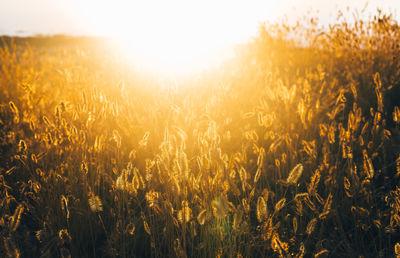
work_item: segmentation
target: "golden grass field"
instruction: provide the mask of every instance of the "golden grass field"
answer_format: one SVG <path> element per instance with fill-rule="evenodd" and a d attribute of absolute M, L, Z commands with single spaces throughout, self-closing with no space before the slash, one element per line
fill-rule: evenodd
<path fill-rule="evenodd" d="M 391 16 L 379 12 L 369 21 L 357 20 L 351 23 L 342 18 L 324 31 L 315 19 L 304 19 L 295 26 L 276 24 L 261 28 L 257 37 L 245 45 L 237 47 L 235 56 L 211 72 L 180 81 L 169 81 L 141 73 L 121 61 L 100 43 L 63 38 L 19 39 L 2 38 L 0 53 L 0 257 L 327 257 L 400 257 L 400 28 Z"/>

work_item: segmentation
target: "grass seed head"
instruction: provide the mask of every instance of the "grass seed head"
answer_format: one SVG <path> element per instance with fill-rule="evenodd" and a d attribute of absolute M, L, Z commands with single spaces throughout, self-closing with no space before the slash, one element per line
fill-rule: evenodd
<path fill-rule="evenodd" d="M 299 163 L 291 170 L 288 177 L 286 181 L 289 184 L 297 184 L 298 181 L 302 174 L 303 170 L 303 165 Z"/>

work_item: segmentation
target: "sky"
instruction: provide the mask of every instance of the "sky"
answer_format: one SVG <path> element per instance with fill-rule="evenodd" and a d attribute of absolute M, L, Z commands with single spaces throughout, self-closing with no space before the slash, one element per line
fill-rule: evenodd
<path fill-rule="evenodd" d="M 354 9 L 365 9 L 363 14 L 365 18 L 376 13 L 377 7 L 393 14 L 397 18 L 400 11 L 400 0 L 379 0 L 371 1 L 359 0 L 203 0 L 55 0 L 0 0 L 0 35 L 47 35 L 58 34 L 107 36 L 118 40 L 118 50 L 130 59 L 149 67 L 165 71 L 183 73 L 203 67 L 209 67 L 211 63 L 217 64 L 233 52 L 228 47 L 238 44 L 247 42 L 256 34 L 260 24 L 264 22 L 274 22 L 279 21 L 286 17 L 286 22 L 293 23 L 298 19 L 306 15 L 310 9 L 313 17 L 317 16 L 323 25 L 336 22 L 337 13 L 339 9 L 345 11 L 348 6 L 351 11 L 344 15 L 350 19 Z"/>
<path fill-rule="evenodd" d="M 273 21 L 285 14 L 292 18 L 305 14 L 308 9 L 318 10 L 322 21 L 326 23 L 334 22 L 337 7 L 343 9 L 347 6 L 362 8 L 365 4 L 366 0 L 354 0 L 350 1 L 342 0 L 255 0 L 220 0 L 178 1 L 163 0 L 159 1 L 139 0 L 124 1 L 118 0 L 109 1 L 95 0 L 0 0 L 0 34 L 54 34 L 97 35 L 112 34 L 113 29 L 119 26 L 118 23 L 134 23 L 140 26 L 148 18 L 152 19 L 159 12 L 164 12 L 169 8 L 165 6 L 171 4 L 174 10 L 169 17 L 174 17 L 179 9 L 191 16 L 196 13 L 194 19 L 200 20 L 212 18 L 220 20 L 223 26 L 229 27 L 230 23 L 238 36 L 234 40 L 240 40 L 253 33 L 259 22 L 264 21 Z M 400 9 L 400 0 L 376 0 L 370 1 L 367 10 L 371 12 L 378 7 L 396 12 Z M 164 19 L 169 16 L 161 15 Z M 120 20 L 115 23 L 115 19 Z"/>

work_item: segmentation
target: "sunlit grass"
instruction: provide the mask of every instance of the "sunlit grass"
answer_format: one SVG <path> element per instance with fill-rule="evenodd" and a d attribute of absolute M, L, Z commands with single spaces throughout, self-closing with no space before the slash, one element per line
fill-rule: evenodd
<path fill-rule="evenodd" d="M 398 236 L 400 224 L 400 132 L 399 117 L 400 53 L 398 24 L 388 15 L 379 13 L 370 21 L 349 23 L 344 20 L 324 31 L 315 20 L 305 19 L 293 28 L 283 23 L 260 27 L 258 37 L 237 48 L 233 58 L 208 72 L 179 80 L 166 80 L 126 63 L 108 44 L 65 38 L 30 39 L 28 47 L 21 39 L 14 42 L 3 40 L 0 52 L 0 256 L 89 257 L 103 256 L 134 257 L 258 257 L 393 256 L 400 255 Z"/>

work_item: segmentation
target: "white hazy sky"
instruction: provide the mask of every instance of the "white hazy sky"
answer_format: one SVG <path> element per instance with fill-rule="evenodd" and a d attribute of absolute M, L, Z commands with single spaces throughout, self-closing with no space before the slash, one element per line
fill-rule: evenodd
<path fill-rule="evenodd" d="M 108 35 L 113 33 L 112 31 L 122 23 L 135 24 L 139 25 L 161 12 L 169 11 L 171 16 L 163 15 L 163 20 L 176 15 L 177 9 L 181 12 L 186 12 L 191 17 L 198 20 L 211 18 L 223 20 L 223 27 L 231 24 L 238 37 L 244 37 L 248 34 L 254 32 L 258 22 L 266 20 L 275 20 L 285 14 L 292 18 L 303 14 L 309 9 L 319 10 L 319 14 L 324 22 L 333 22 L 338 7 L 343 9 L 347 6 L 361 8 L 365 5 L 366 0 L 354 0 L 350 1 L 344 0 L 254 0 L 206 0 L 190 1 L 162 0 L 158 1 L 138 0 L 125 1 L 119 0 L 108 1 L 96 0 L 0 0 L 0 34 L 13 34 L 17 33 L 34 34 L 53 34 L 57 33 L 76 34 L 95 34 Z M 400 9 L 400 0 L 376 0 L 369 1 L 368 12 L 370 13 L 378 7 L 395 12 Z M 168 10 L 170 4 L 175 11 Z"/>
<path fill-rule="evenodd" d="M 274 22 L 286 15 L 289 22 L 293 22 L 302 17 L 311 9 L 314 16 L 318 15 L 322 24 L 334 23 L 338 9 L 345 11 L 347 6 L 353 11 L 355 7 L 360 10 L 364 8 L 367 0 L 213 0 L 62 0 L 0 0 L 0 34 L 18 35 L 51 34 L 91 35 L 112 36 L 120 42 L 118 49 L 122 49 L 123 55 L 137 62 L 139 60 L 143 65 L 170 73 L 197 70 L 210 64 L 219 62 L 231 45 L 248 41 L 257 32 L 259 23 L 266 21 Z M 370 0 L 363 16 L 375 14 L 377 8 L 393 13 L 397 19 L 397 12 L 400 8 L 400 0 Z M 351 11 L 347 16 L 352 17 Z"/>

